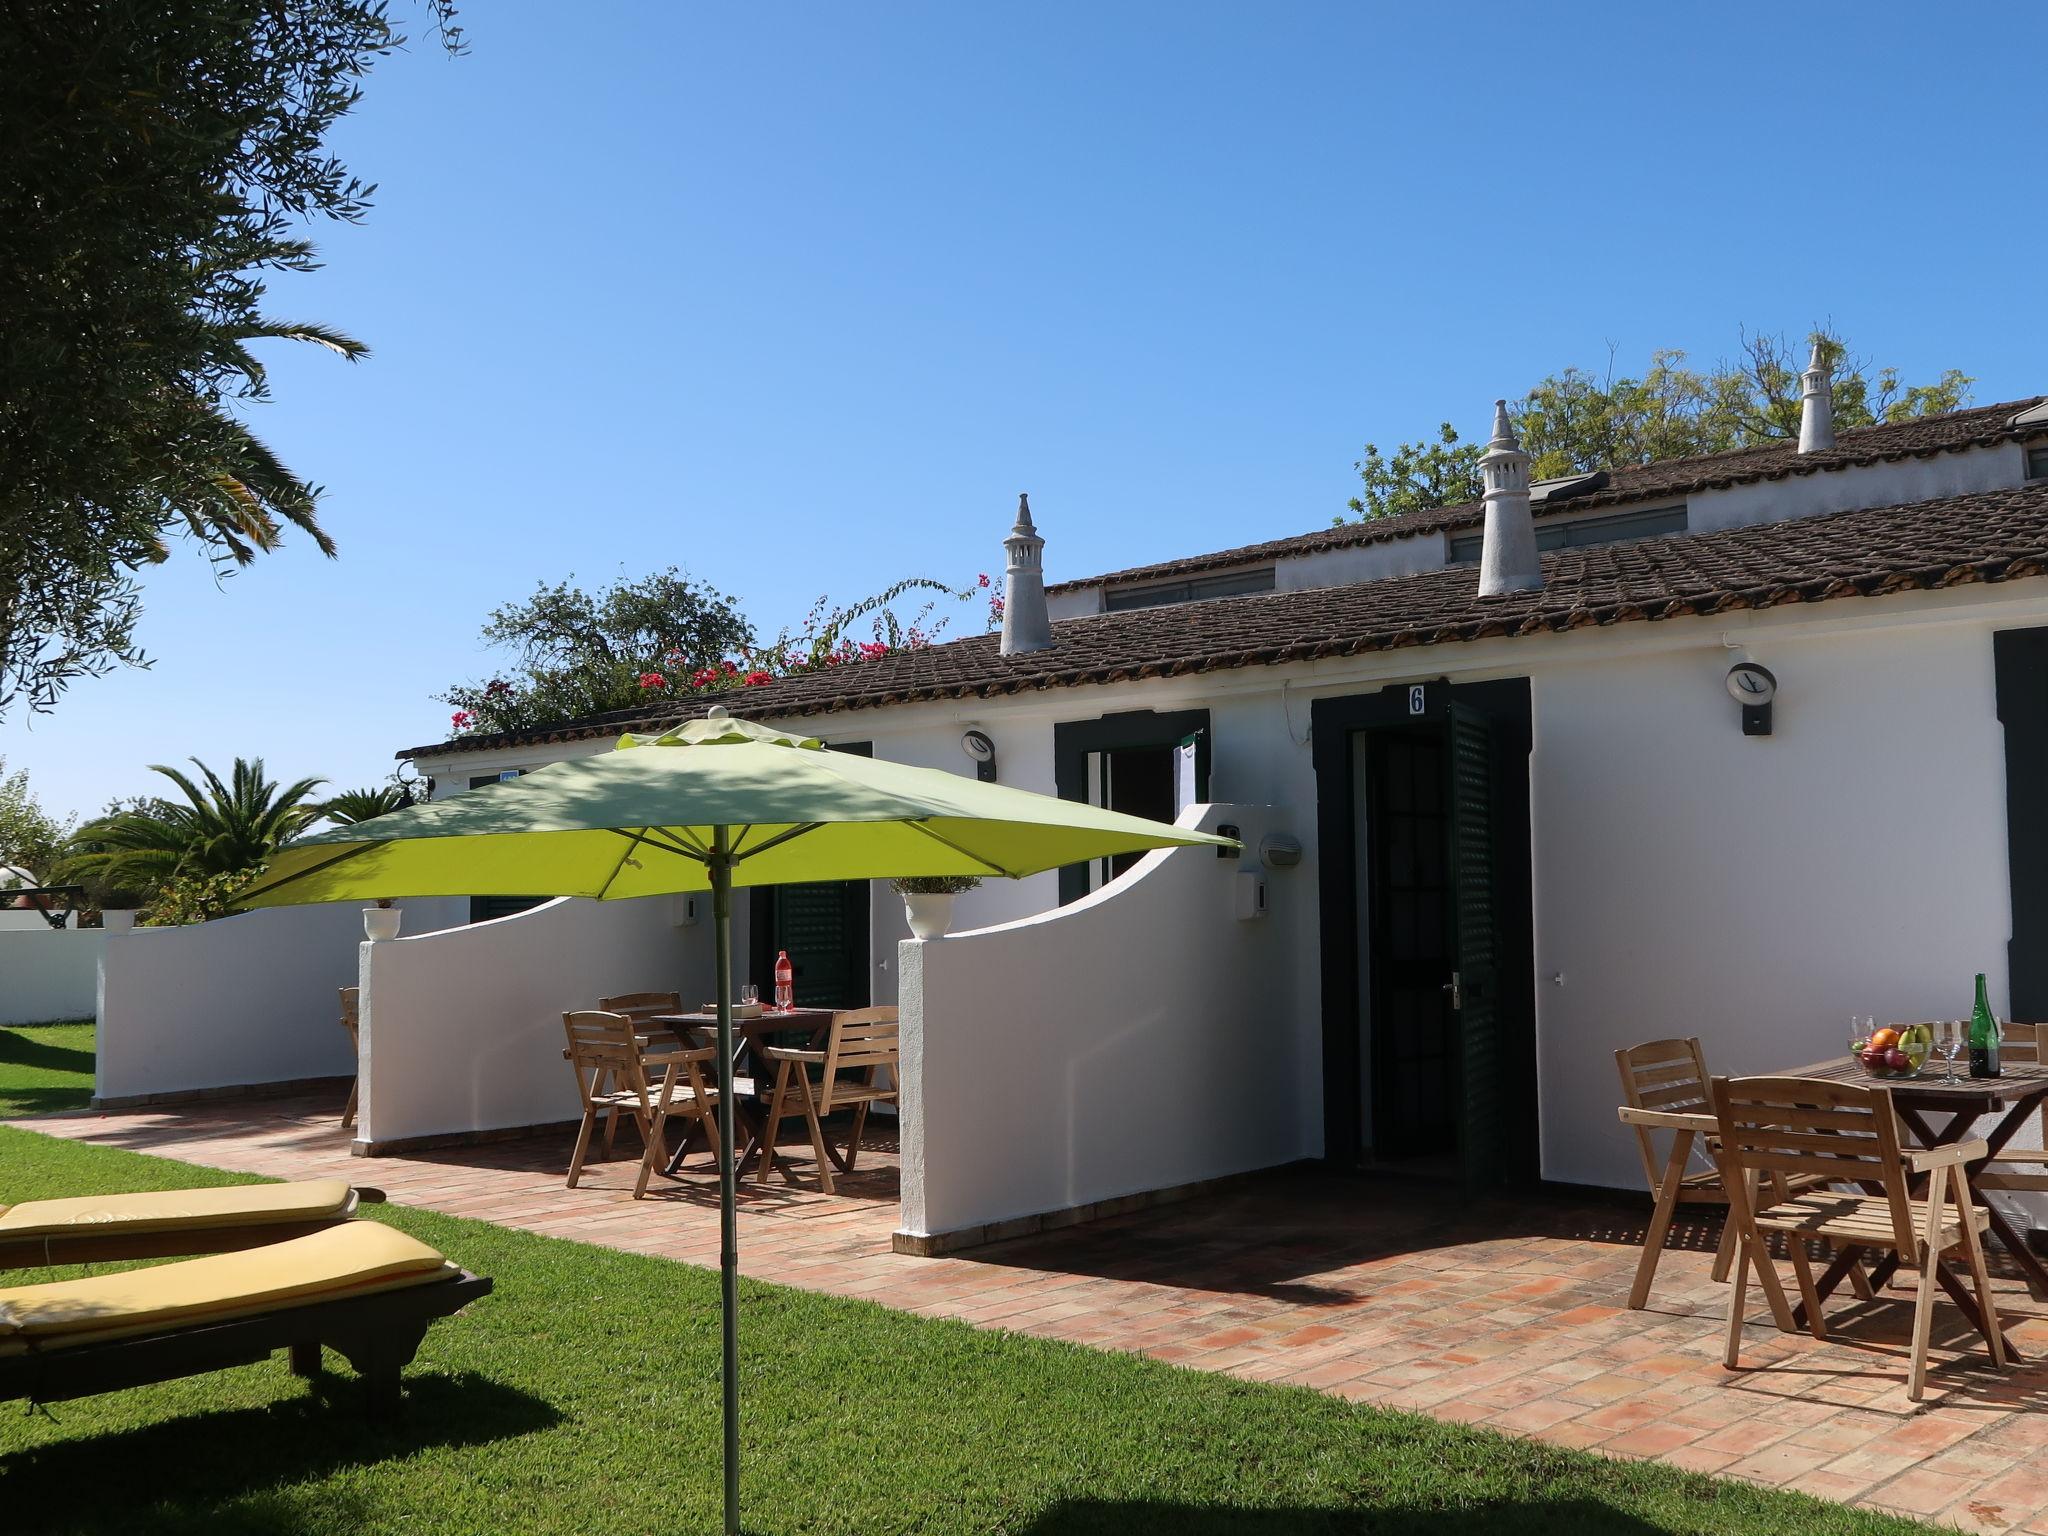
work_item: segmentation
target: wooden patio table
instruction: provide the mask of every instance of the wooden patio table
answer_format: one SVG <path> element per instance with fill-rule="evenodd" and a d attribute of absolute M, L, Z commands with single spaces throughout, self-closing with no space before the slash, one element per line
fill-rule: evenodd
<path fill-rule="evenodd" d="M 1987 1212 L 1990 1230 L 2020 1269 L 2033 1298 L 2048 1298 L 2048 1270 L 2008 1218 L 1976 1190 L 1975 1177 L 1986 1162 L 1992 1161 L 2048 1097 L 2048 1063 L 2006 1064 L 1999 1078 L 1982 1079 L 1959 1075 L 1954 1083 L 1944 1082 L 1931 1057 L 1919 1076 L 1900 1079 L 1872 1078 L 1847 1056 L 1791 1069 L 1776 1075 L 1815 1078 L 1840 1083 L 1874 1084 L 1888 1089 L 1899 1121 L 1922 1148 L 1936 1148 L 1965 1139 L 1985 1116 L 1999 1116 L 1983 1135 L 1988 1155 L 1964 1166 L 1976 1203 Z M 1846 1276 L 1857 1255 L 1852 1250 L 1837 1255 L 1820 1277 L 1817 1292 L 1824 1299 Z M 1941 1270 L 1942 1285 L 1973 1323 L 1982 1324 L 1968 1290 Z M 1869 1276 L 1873 1288 L 1882 1288 L 1899 1265 L 1897 1254 L 1887 1254 Z M 1914 1178 L 1913 1197 L 1925 1198 L 1927 1175 Z M 1803 1325 L 1804 1305 L 1794 1312 Z"/>
<path fill-rule="evenodd" d="M 764 1037 L 803 1033 L 805 1048 L 816 1046 L 831 1027 L 834 1010 L 798 1007 L 787 1010 L 764 1009 L 758 1017 L 734 1017 L 734 1072 L 737 1079 L 741 1057 L 749 1055 Z M 735 1163 L 735 1178 L 743 1178 L 746 1170 L 760 1154 L 765 1133 L 765 1119 L 757 1115 L 745 1099 L 735 1097 L 735 1119 L 744 1127 L 749 1139 L 743 1155 Z M 706 1010 L 681 1013 L 649 1015 L 642 1023 L 697 1035 L 717 1028 L 717 1014 Z M 699 1133 L 694 1126 L 671 1158 L 665 1171 L 673 1177 Z M 842 1155 L 828 1145 L 828 1154 L 841 1171 L 848 1171 Z"/>

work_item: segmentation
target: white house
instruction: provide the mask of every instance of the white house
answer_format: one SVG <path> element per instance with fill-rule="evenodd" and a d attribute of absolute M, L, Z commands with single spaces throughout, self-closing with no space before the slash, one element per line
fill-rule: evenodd
<path fill-rule="evenodd" d="M 1244 859 L 1153 854 L 1127 876 L 1095 866 L 980 888 L 961 899 L 954 939 L 912 945 L 887 889 L 816 887 L 756 895 L 738 943 L 742 978 L 788 947 L 812 996 L 848 1005 L 901 998 L 905 1011 L 905 1231 L 926 1238 L 1291 1159 L 1441 1167 L 1471 1180 L 1635 1184 L 1634 1150 L 1615 1123 L 1614 1048 L 1646 1038 L 1698 1034 L 1718 1071 L 1789 1067 L 1843 1050 L 1852 1017 L 1947 1018 L 1967 1013 L 1977 971 L 2010 1016 L 2048 1018 L 2048 406 L 2041 398 L 1835 434 L 1825 375 L 1811 373 L 1801 441 L 1534 484 L 1503 417 L 1486 463 L 1486 500 L 1042 586 L 1030 510 L 1011 532 L 1007 629 L 787 680 L 725 698 L 737 713 L 795 722 L 832 744 L 1150 814 L 1239 826 Z M 607 747 L 618 734 L 677 719 L 622 714 L 408 749 L 440 793 Z M 549 965 L 540 925 L 477 962 Z M 657 922 L 688 945 L 688 912 L 611 918 L 589 907 L 580 927 Z"/>

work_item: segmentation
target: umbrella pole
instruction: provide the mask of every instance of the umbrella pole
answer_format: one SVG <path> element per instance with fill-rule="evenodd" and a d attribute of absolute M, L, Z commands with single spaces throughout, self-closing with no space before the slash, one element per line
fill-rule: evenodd
<path fill-rule="evenodd" d="M 730 941 L 731 907 L 731 863 L 727 828 L 717 826 L 708 866 L 713 898 L 717 995 L 717 1056 L 721 1227 L 720 1274 L 722 1347 L 723 1527 L 724 1536 L 739 1536 L 739 1415 L 737 1327 L 737 1257 L 732 992 Z"/>

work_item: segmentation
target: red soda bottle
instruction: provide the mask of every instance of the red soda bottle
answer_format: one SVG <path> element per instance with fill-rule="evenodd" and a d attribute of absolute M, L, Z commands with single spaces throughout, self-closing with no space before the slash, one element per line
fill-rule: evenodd
<path fill-rule="evenodd" d="M 775 1004 L 778 1009 L 787 1010 L 793 1006 L 793 967 L 786 950 L 778 952 L 774 967 L 774 990 Z"/>

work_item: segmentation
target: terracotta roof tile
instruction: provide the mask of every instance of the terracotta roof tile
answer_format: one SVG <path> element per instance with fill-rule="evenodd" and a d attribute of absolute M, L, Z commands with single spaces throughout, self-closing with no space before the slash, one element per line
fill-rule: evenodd
<path fill-rule="evenodd" d="M 1842 431 L 1834 449 L 1801 455 L 1792 441 L 1612 470 L 1583 490 L 1565 492 L 1537 505 L 1537 517 L 1665 496 L 1676 497 L 1710 489 L 1985 446 L 2048 432 L 2042 424 L 2014 427 L 2012 418 L 2048 397 L 2033 397 L 1898 423 Z M 1245 546 L 1120 570 L 1104 575 L 1049 585 L 1049 593 L 1169 577 L 1379 543 L 1421 534 L 1478 527 L 1484 506 L 1476 501 L 1445 508 L 1356 522 Z"/>
<path fill-rule="evenodd" d="M 1332 587 L 1223 598 L 1055 621 L 1052 649 L 1004 658 L 993 633 L 738 690 L 658 713 L 618 712 L 515 733 L 469 736 L 400 753 L 405 757 L 542 744 L 673 725 L 720 701 L 756 719 L 827 713 L 922 700 L 980 697 L 1375 651 L 2048 575 L 2048 484 L 1718 531 L 1565 549 L 1542 556 L 1546 585 L 1541 591 L 1479 599 L 1474 566 Z"/>

